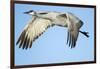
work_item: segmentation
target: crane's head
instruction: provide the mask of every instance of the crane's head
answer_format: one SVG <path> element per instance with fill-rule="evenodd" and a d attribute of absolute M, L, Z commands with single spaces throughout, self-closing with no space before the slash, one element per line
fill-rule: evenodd
<path fill-rule="evenodd" d="M 46 15 L 50 13 L 49 12 L 43 11 L 38 11 L 30 10 L 26 12 L 23 13 L 25 14 L 29 14 L 30 15 L 39 17 L 44 18 L 48 18 L 50 16 Z"/>
<path fill-rule="evenodd" d="M 37 12 L 33 10 L 29 10 L 29 11 L 24 12 L 24 14 L 29 14 L 35 16 L 33 15 L 37 15 L 42 16 L 49 13 L 50 12 L 43 11 L 39 11 Z"/>
<path fill-rule="evenodd" d="M 36 16 L 36 12 L 34 10 L 30 10 L 26 12 L 23 13 L 25 14 L 29 14 L 34 16 L 35 14 Z"/>

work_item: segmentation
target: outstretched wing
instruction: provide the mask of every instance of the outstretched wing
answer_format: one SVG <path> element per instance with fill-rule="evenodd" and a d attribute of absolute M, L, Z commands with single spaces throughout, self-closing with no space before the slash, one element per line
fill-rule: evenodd
<path fill-rule="evenodd" d="M 28 26 L 27 24 L 20 36 L 16 44 L 19 44 L 19 48 L 23 47 L 21 48 L 24 48 L 22 49 L 27 48 L 25 49 L 30 48 L 32 47 L 32 42 L 34 42 L 42 33 L 43 35 L 43 31 L 44 33 L 48 27 L 49 28 L 52 24 L 50 20 L 48 19 L 38 18 L 38 16 L 35 20 L 33 19 L 34 20 L 29 23 L 28 22 Z"/>
<path fill-rule="evenodd" d="M 78 36 L 79 32 L 78 29 L 74 28 L 75 29 L 69 29 L 68 32 L 67 43 L 69 42 L 69 46 L 72 48 L 74 48 L 75 47 Z"/>
<path fill-rule="evenodd" d="M 67 43 L 69 43 L 69 45 L 72 49 L 73 48 L 76 46 L 76 42 L 78 37 L 79 32 L 79 28 L 77 27 L 77 23 L 75 22 L 81 21 L 79 19 L 75 18 L 75 15 L 72 19 L 72 15 L 69 15 L 68 18 L 69 22 L 68 23 L 68 32 Z"/>

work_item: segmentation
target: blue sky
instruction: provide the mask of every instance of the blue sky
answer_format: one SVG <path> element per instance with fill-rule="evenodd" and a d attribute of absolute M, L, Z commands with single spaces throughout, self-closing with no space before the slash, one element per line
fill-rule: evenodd
<path fill-rule="evenodd" d="M 15 4 L 15 65 L 21 65 L 38 64 L 43 64 L 54 63 L 71 62 L 89 61 L 93 61 L 94 59 L 94 28 L 94 9 L 92 8 L 84 8 L 72 7 L 68 7 L 52 6 L 35 5 L 23 4 Z M 20 48 L 19 50 L 18 44 L 16 47 L 16 44 L 17 40 L 21 33 L 24 27 L 29 21 L 31 18 L 31 16 L 26 14 L 24 14 L 22 13 L 29 10 L 42 11 L 51 11 L 66 12 L 70 12 L 74 14 L 81 19 L 84 23 L 84 24 L 81 28 L 82 31 L 89 31 L 89 36 L 91 37 L 87 38 L 83 35 L 80 32 L 77 42 L 76 47 L 72 49 L 67 46 L 69 45 L 66 45 L 67 39 L 67 28 L 57 27 L 59 26 L 52 27 L 50 28 L 34 42 L 31 49 L 25 50 L 24 50 Z"/>

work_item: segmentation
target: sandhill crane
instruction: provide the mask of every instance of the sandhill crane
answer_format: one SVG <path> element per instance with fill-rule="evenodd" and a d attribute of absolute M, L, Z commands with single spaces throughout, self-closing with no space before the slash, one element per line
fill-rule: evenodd
<path fill-rule="evenodd" d="M 58 12 L 42 11 L 37 11 L 37 12 L 33 10 L 31 10 L 23 13 L 28 14 L 30 14 L 32 17 L 31 21 L 26 25 L 18 40 L 16 44 L 19 44 L 19 48 L 21 48 L 25 49 L 30 48 L 32 47 L 32 43 L 42 34 L 50 27 L 52 27 L 56 25 L 56 26 L 63 27 L 67 28 L 68 26 L 68 32 L 67 41 L 67 45 L 68 43 L 70 48 L 74 48 L 75 47 L 79 32 L 83 34 L 87 37 L 89 37 L 88 32 L 84 32 L 80 31 L 81 26 L 82 28 L 83 22 L 82 20 L 81 20 L 73 14 L 69 12 L 67 13 Z"/>

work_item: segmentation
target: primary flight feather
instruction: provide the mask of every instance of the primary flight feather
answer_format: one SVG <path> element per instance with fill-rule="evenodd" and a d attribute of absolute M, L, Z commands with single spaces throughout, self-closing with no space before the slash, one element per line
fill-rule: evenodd
<path fill-rule="evenodd" d="M 67 28 L 68 26 L 68 31 L 67 42 L 71 48 L 74 48 L 76 46 L 76 42 L 78 37 L 79 32 L 83 34 L 87 37 L 89 37 L 88 32 L 84 32 L 80 31 L 80 27 L 81 28 L 83 24 L 82 20 L 81 20 L 73 14 L 68 12 L 68 13 L 55 12 L 51 12 L 41 11 L 36 12 L 32 10 L 23 13 L 28 14 L 32 15 L 32 18 L 30 22 L 26 25 L 19 38 L 18 39 L 17 43 L 15 44 L 19 44 L 19 48 L 27 49 L 32 47 L 32 43 L 41 35 L 50 27 L 52 27 L 56 25 L 57 26 L 63 27 Z"/>

